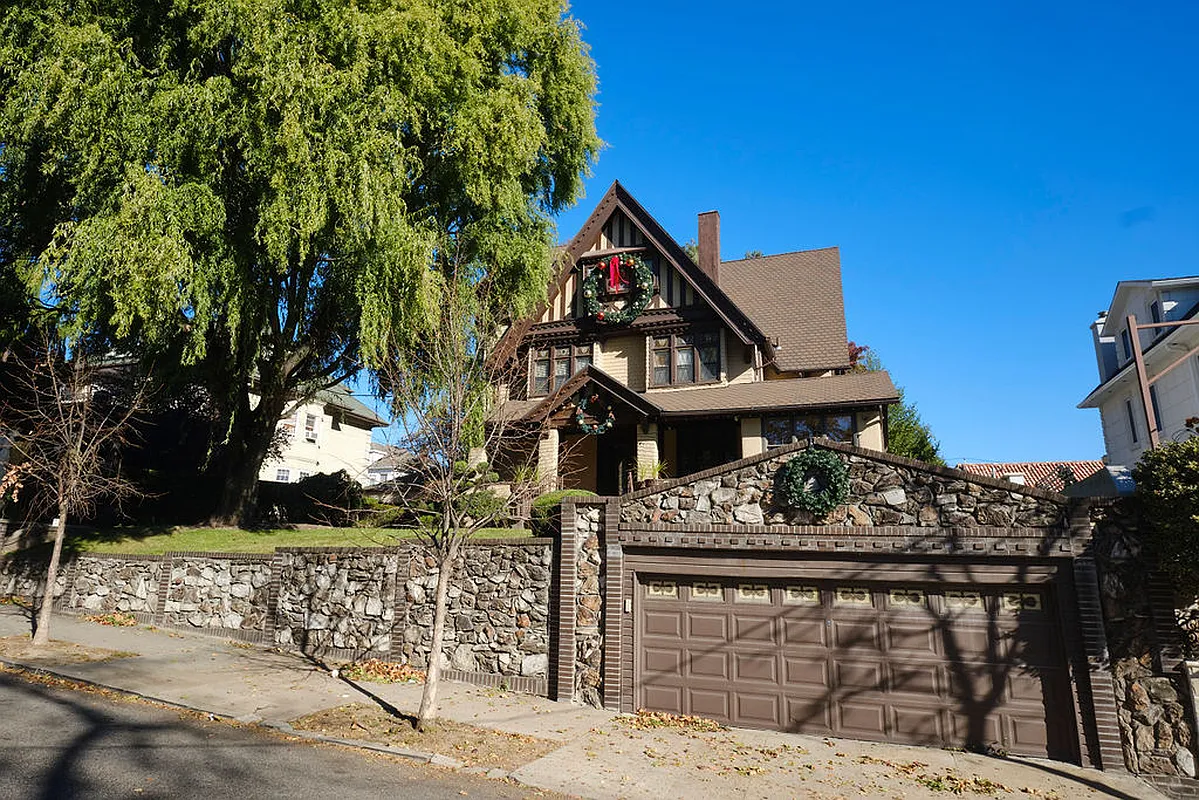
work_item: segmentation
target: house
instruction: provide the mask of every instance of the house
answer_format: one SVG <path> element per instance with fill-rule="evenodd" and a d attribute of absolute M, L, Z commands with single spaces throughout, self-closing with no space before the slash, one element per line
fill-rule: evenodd
<path fill-rule="evenodd" d="M 886 449 L 886 408 L 899 397 L 886 371 L 858 372 L 851 369 L 844 314 L 839 253 L 835 247 L 730 261 L 720 259 L 720 215 L 715 211 L 699 214 L 698 264 L 617 181 L 611 186 L 578 233 L 562 249 L 546 300 L 531 316 L 510 327 L 499 344 L 501 357 L 515 359 L 518 377 L 501 390 L 500 414 L 510 422 L 537 431 L 537 472 L 547 483 L 615 495 L 639 480 L 690 474 L 814 436 L 881 451 Z"/>
<path fill-rule="evenodd" d="M 367 473 L 372 461 L 372 430 L 388 423 L 353 395 L 348 387 L 340 384 L 318 392 L 310 401 L 295 406 L 279 423 L 277 430 L 284 435 L 285 441 L 278 456 L 265 460 L 259 475 L 260 480 L 286 483 L 296 482 L 315 473 L 334 473 L 342 469 L 365 486 L 368 479 Z"/>
<path fill-rule="evenodd" d="M 412 472 L 414 461 L 413 456 L 407 451 L 400 447 L 380 442 L 372 442 L 370 446 L 369 464 L 362 480 L 363 485 L 368 487 L 375 486 L 394 480 Z"/>
<path fill-rule="evenodd" d="M 1067 487 L 1067 481 L 1071 485 L 1090 477 L 1105 467 L 1104 462 L 1097 460 L 1077 461 L 1025 462 L 1013 463 L 959 463 L 956 468 L 967 473 L 1005 480 L 1020 485 L 1032 486 L 1060 493 Z"/>
<path fill-rule="evenodd" d="M 1118 282 L 1111 304 L 1091 326 L 1100 382 L 1077 407 L 1100 410 L 1108 464 L 1132 467 L 1144 452 L 1162 442 L 1183 440 L 1195 433 L 1186 423 L 1199 417 L 1199 276 Z"/>

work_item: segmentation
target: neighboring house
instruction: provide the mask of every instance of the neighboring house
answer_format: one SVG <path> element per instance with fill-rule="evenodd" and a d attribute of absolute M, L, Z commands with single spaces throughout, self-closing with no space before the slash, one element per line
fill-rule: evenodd
<path fill-rule="evenodd" d="M 1132 467 L 1155 441 L 1164 442 L 1184 439 L 1194 434 L 1187 428 L 1187 421 L 1199 416 L 1199 323 L 1199 276 L 1118 282 L 1110 307 L 1091 325 L 1100 383 L 1077 407 L 1100 409 L 1108 463 Z M 1136 353 L 1138 343 L 1144 366 L 1144 386 L 1138 376 Z M 1130 328 L 1129 315 L 1135 317 L 1136 327 L 1160 325 L 1139 330 Z M 1171 322 L 1190 322 L 1182 325 L 1165 325 Z"/>
<path fill-rule="evenodd" d="M 280 457 L 265 461 L 259 475 L 260 480 L 280 482 L 296 482 L 315 473 L 332 473 L 342 470 L 366 486 L 368 479 L 367 472 L 371 463 L 372 429 L 388 424 L 367 406 L 353 396 L 348 388 L 340 384 L 320 392 L 310 401 L 296 406 L 279 422 L 279 429 L 288 435 Z"/>
<path fill-rule="evenodd" d="M 955 468 L 972 474 L 1005 480 L 1012 483 L 1044 489 L 1061 493 L 1066 487 L 1065 473 L 1069 475 L 1071 485 L 1090 477 L 1105 467 L 1104 461 L 1099 460 L 1076 461 L 958 464 Z"/>
<path fill-rule="evenodd" d="M 698 265 L 618 181 L 608 190 L 577 235 L 563 249 L 545 302 L 528 318 L 509 328 L 500 344 L 500 357 L 514 357 L 520 376 L 501 392 L 501 415 L 511 422 L 538 433 L 537 473 L 545 482 L 615 495 L 638 479 L 689 474 L 810 437 L 823 437 L 885 451 L 885 409 L 899 397 L 887 373 L 851 371 L 843 303 L 839 252 L 836 247 L 721 262 L 718 212 L 699 214 Z"/>
<path fill-rule="evenodd" d="M 401 477 L 411 472 L 413 465 L 413 457 L 402 448 L 392 445 L 373 441 L 370 446 L 370 462 L 362 482 L 366 486 L 375 486 Z"/>

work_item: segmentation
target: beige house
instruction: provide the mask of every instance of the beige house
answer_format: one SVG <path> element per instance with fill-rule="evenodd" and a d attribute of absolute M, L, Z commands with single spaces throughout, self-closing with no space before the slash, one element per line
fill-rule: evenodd
<path fill-rule="evenodd" d="M 643 478 L 686 475 L 813 436 L 885 451 L 885 409 L 898 398 L 887 372 L 854 372 L 849 354 L 837 247 L 722 262 L 718 212 L 700 214 L 698 265 L 619 183 L 613 183 L 581 230 L 560 253 L 560 268 L 540 309 L 505 333 L 500 352 L 518 363 L 520 378 L 507 388 L 501 413 L 510 421 L 538 430 L 538 472 L 545 482 L 616 494 Z"/>
<path fill-rule="evenodd" d="M 343 470 L 365 486 L 368 482 L 368 471 L 373 459 L 371 438 L 373 429 L 388 424 L 354 396 L 348 388 L 340 384 L 318 393 L 311 401 L 293 407 L 280 422 L 278 429 L 287 434 L 287 442 L 279 458 L 266 460 L 259 474 L 259 480 L 287 483 L 296 482 L 315 473 L 332 473 Z"/>

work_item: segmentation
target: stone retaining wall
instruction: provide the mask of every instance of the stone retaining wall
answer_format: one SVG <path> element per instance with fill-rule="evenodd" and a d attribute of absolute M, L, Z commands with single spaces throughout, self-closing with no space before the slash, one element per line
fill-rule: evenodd
<path fill-rule="evenodd" d="M 657 492 L 650 490 L 635 493 L 621 508 L 621 523 L 670 523 L 682 525 L 749 525 L 788 526 L 818 524 L 834 526 L 1004 527 L 1055 528 L 1063 526 L 1063 498 L 1053 500 L 1048 492 L 1022 487 L 1015 491 L 1005 488 L 1002 481 L 966 480 L 959 473 L 934 467 L 906 467 L 903 459 L 876 454 L 866 458 L 853 452 L 853 448 L 822 443 L 816 446 L 833 450 L 848 468 L 850 482 L 847 501 L 820 520 L 805 512 L 790 510 L 774 502 L 773 481 L 778 468 L 797 453 L 796 447 L 783 448 L 779 456 L 729 470 L 727 466 L 702 472 L 692 481 Z"/>
<path fill-rule="evenodd" d="M 127 612 L 154 624 L 287 647 L 331 659 L 387 658 L 426 667 L 431 650 L 432 597 L 438 574 L 417 544 L 384 549 L 304 548 L 278 550 L 274 555 L 184 553 L 145 557 L 87 555 L 64 559 L 55 595 L 57 608 L 69 614 Z M 473 541 L 465 546 L 449 596 L 446 641 L 441 661 L 453 677 L 548 694 L 554 547 L 551 539 Z M 38 597 L 41 591 L 45 562 L 0 558 L 0 596 Z"/>

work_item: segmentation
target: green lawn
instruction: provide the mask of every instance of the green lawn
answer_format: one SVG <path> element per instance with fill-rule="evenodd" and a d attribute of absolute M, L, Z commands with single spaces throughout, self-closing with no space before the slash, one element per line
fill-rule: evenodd
<path fill-rule="evenodd" d="M 121 527 L 68 537 L 67 548 L 76 552 L 136 555 L 158 555 L 169 552 L 192 552 L 269 553 L 280 547 L 383 547 L 395 545 L 399 540 L 415 538 L 415 531 L 410 529 L 348 528 L 317 528 L 250 530 L 224 528 L 150 527 Z M 475 539 L 522 538 L 532 536 L 528 530 L 486 528 L 475 534 Z"/>

